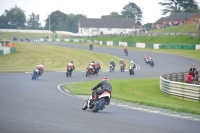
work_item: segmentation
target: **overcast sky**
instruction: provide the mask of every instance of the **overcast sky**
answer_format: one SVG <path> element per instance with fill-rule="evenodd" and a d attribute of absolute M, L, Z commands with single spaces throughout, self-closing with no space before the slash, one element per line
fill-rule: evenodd
<path fill-rule="evenodd" d="M 9 10 L 10 9 L 16 5 L 25 11 L 26 16 L 28 19 L 28 15 L 29 15 L 33 12 L 40 15 L 40 21 L 43 27 L 44 25 L 44 21 L 48 16 L 51 12 L 58 10 L 67 14 L 73 13 L 74 14 L 83 14 L 87 16 L 87 18 L 101 18 L 102 15 L 107 15 L 114 11 L 121 13 L 122 9 L 126 5 L 130 2 L 134 2 L 138 7 L 140 7 L 143 13 L 142 24 L 148 23 L 152 23 L 156 21 L 161 17 L 162 17 L 161 12 L 160 10 L 164 8 L 157 3 L 165 1 L 163 0 L 131 0 L 133 1 L 127 0 L 0 0 L 0 15 L 2 15 L 3 14 L 5 10 Z M 200 0 L 195 0 L 199 3 L 200 3 Z"/>

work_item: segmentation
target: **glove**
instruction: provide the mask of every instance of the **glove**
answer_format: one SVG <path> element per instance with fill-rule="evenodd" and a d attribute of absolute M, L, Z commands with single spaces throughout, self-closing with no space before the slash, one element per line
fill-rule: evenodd
<path fill-rule="evenodd" d="M 93 91 L 93 87 L 91 90 Z"/>

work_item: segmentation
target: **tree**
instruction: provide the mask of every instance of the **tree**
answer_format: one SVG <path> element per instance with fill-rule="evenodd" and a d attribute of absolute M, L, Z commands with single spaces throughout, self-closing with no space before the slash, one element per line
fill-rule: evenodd
<path fill-rule="evenodd" d="M 186 13 L 193 13 L 200 12 L 200 10 L 199 9 L 191 8 L 192 7 L 188 7 L 183 11 Z"/>
<path fill-rule="evenodd" d="M 142 27 L 146 29 L 147 30 L 151 30 L 152 28 L 152 23 L 147 23 L 142 26 Z"/>
<path fill-rule="evenodd" d="M 122 18 L 124 17 L 117 12 L 113 12 L 115 11 L 112 12 L 108 15 L 104 15 L 100 17 L 102 18 Z"/>
<path fill-rule="evenodd" d="M 164 2 L 159 2 L 160 5 L 165 7 L 166 8 L 162 10 L 162 14 L 165 15 L 170 12 L 180 12 L 185 10 L 190 7 L 191 8 L 198 9 L 198 6 L 196 1 L 194 0 L 164 0 Z"/>
<path fill-rule="evenodd" d="M 22 10 L 18 7 L 15 5 L 15 7 L 10 9 L 11 10 L 5 10 L 4 16 L 5 14 L 5 21 L 8 23 L 6 24 L 5 25 L 6 28 L 11 28 L 24 27 L 26 20 L 25 14 L 23 10 Z"/>
<path fill-rule="evenodd" d="M 125 6 L 122 11 L 121 14 L 122 12 L 123 17 L 127 18 L 131 18 L 135 20 L 135 24 L 136 23 L 140 25 L 141 25 L 142 16 L 142 12 L 140 8 L 141 7 L 138 7 L 135 3 L 131 3 L 131 1 L 129 4 L 125 5 Z"/>
<path fill-rule="evenodd" d="M 41 24 L 39 22 L 40 19 L 38 14 L 37 16 L 36 14 L 32 12 L 30 16 L 29 14 L 29 19 L 27 21 L 27 26 L 31 29 L 39 29 L 40 26 L 41 28 Z"/>
<path fill-rule="evenodd" d="M 50 18 L 48 15 L 48 18 L 44 21 L 46 21 L 45 28 L 45 29 L 49 29 L 49 17 L 50 19 L 50 28 L 51 28 L 50 30 L 54 32 L 55 31 L 63 31 L 78 32 L 78 24 L 79 18 L 83 17 L 85 18 L 87 17 L 81 14 L 76 15 L 74 14 L 66 14 L 62 12 L 58 11 L 57 11 L 50 13 Z"/>

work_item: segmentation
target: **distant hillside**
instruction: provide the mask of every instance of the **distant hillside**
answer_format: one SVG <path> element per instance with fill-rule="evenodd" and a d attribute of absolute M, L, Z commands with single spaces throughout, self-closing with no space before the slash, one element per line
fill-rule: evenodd
<path fill-rule="evenodd" d="M 157 30 L 152 30 L 148 32 L 151 33 L 156 33 L 154 32 L 158 33 L 160 33 L 167 32 L 173 33 L 177 32 L 175 33 L 180 32 L 191 32 L 195 33 L 198 32 L 197 27 L 197 25 L 195 24 L 191 25 L 188 25 L 174 26 L 166 28 L 159 29 Z"/>

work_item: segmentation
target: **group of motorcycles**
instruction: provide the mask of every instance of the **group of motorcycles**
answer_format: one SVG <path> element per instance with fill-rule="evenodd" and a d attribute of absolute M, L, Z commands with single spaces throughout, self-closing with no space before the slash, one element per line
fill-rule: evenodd
<path fill-rule="evenodd" d="M 134 65 L 132 66 L 131 64 L 129 67 L 129 73 L 130 75 L 134 75 L 135 74 L 135 70 L 136 66 Z M 119 67 L 120 65 L 120 71 L 123 72 L 125 71 L 125 67 L 124 64 L 120 64 Z M 110 72 L 114 72 L 115 70 L 114 71 L 114 66 L 110 64 L 109 66 L 109 70 Z"/>
<path fill-rule="evenodd" d="M 88 66 L 86 69 L 86 77 L 90 77 L 92 75 L 97 75 L 99 73 L 100 67 L 99 66 L 91 67 L 93 66 Z"/>

